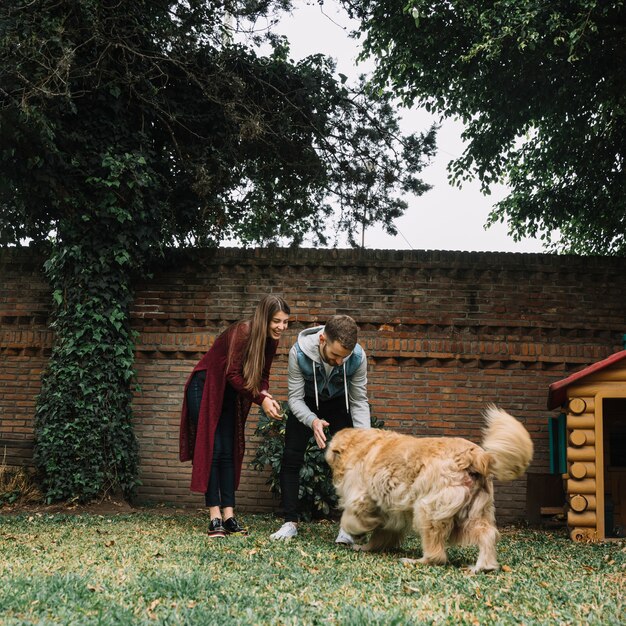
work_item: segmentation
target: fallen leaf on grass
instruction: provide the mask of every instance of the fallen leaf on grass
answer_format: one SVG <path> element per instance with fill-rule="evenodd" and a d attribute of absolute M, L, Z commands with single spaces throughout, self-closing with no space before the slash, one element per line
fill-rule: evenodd
<path fill-rule="evenodd" d="M 503 565 L 501 568 L 502 571 L 507 572 L 511 572 L 512 570 L 512 568 L 511 567 L 507 565 Z"/>
<path fill-rule="evenodd" d="M 157 615 L 154 611 L 161 602 L 161 600 L 159 599 L 155 599 L 150 605 L 147 609 L 147 612 L 150 619 L 155 620 L 157 619 Z"/>

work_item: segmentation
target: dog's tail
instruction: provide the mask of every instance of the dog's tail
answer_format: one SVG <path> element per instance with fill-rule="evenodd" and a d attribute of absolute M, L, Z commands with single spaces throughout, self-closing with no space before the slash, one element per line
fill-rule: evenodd
<path fill-rule="evenodd" d="M 485 419 L 482 447 L 488 454 L 489 459 L 488 466 L 488 473 L 493 475 L 499 480 L 509 481 L 520 477 L 524 474 L 532 459 L 533 453 L 533 445 L 529 433 L 520 422 L 503 410 L 492 404 L 487 406 L 483 414 Z"/>

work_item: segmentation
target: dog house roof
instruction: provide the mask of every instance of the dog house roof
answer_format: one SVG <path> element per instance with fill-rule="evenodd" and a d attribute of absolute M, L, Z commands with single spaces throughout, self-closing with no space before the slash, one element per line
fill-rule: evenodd
<path fill-rule="evenodd" d="M 559 381 L 553 383 L 549 386 L 548 401 L 548 409 L 553 409 L 564 404 L 566 397 L 566 390 L 570 385 L 583 379 L 591 374 L 596 373 L 626 358 L 626 350 L 622 350 L 601 361 L 595 363 Z"/>

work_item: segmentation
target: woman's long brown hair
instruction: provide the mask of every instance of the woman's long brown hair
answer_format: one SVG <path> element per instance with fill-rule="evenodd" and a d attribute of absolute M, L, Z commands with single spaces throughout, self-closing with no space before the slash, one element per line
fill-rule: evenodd
<path fill-rule="evenodd" d="M 291 309 L 282 297 L 274 295 L 266 295 L 258 304 L 250 323 L 250 332 L 243 356 L 243 377 L 246 382 L 245 388 L 255 396 L 259 394 L 262 376 L 265 363 L 265 348 L 268 335 L 268 327 L 271 320 L 279 311 L 289 314 Z"/>

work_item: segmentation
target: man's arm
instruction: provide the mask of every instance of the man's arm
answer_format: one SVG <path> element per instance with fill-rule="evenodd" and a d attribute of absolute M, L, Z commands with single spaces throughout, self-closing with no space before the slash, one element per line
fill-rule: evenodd
<path fill-rule="evenodd" d="M 288 403 L 291 411 L 299 421 L 311 428 L 314 420 L 318 418 L 308 407 L 304 401 L 304 395 L 305 384 L 303 376 L 297 361 L 297 354 L 295 344 L 290 350 L 288 362 Z"/>
<path fill-rule="evenodd" d="M 355 428 L 371 428 L 370 409 L 367 394 L 367 358 L 363 350 L 361 363 L 349 381 L 348 385 L 350 401 L 350 409 L 352 421 Z"/>

